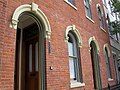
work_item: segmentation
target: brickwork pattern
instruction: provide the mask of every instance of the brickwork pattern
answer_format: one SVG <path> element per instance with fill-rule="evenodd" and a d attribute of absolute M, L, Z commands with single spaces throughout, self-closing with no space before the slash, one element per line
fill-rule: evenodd
<path fill-rule="evenodd" d="M 17 31 L 9 27 L 10 21 L 11 21 L 11 17 L 15 9 L 21 5 L 25 4 L 29 4 L 32 2 L 34 2 L 39 5 L 39 7 L 45 14 L 49 20 L 52 31 L 51 40 L 50 38 L 51 44 L 51 53 L 48 53 L 48 42 L 46 39 L 46 80 L 47 90 L 93 90 L 92 66 L 91 61 L 90 50 L 89 46 L 88 41 L 91 36 L 95 36 L 95 37 L 98 42 L 100 49 L 99 55 L 100 57 L 100 65 L 102 84 L 103 88 L 107 87 L 108 83 L 107 77 L 106 74 L 106 67 L 105 60 L 103 52 L 103 48 L 104 44 L 109 43 L 108 33 L 100 29 L 99 25 L 99 21 L 97 13 L 96 6 L 97 3 L 101 3 L 102 0 L 92 0 L 91 5 L 92 12 L 92 16 L 94 21 L 94 23 L 90 21 L 90 20 L 86 18 L 84 4 L 83 0 L 75 0 L 77 10 L 76 10 L 65 2 L 64 0 L 0 0 L 0 89 L 3 90 L 14 90 L 14 78 L 15 50 L 16 32 Z M 83 45 L 80 49 L 81 55 L 81 60 L 83 76 L 83 80 L 85 84 L 85 86 L 84 87 L 71 89 L 70 87 L 69 72 L 69 65 L 67 48 L 67 44 L 64 37 L 65 31 L 67 26 L 71 25 L 74 24 L 79 31 L 81 35 L 83 41 Z M 112 60 L 112 58 L 110 58 L 111 62 L 110 61 L 112 68 L 112 75 L 114 80 L 111 83 L 110 81 L 111 85 L 115 83 L 115 72 L 113 67 L 114 67 Z M 51 65 L 53 68 L 53 70 L 48 69 Z"/>

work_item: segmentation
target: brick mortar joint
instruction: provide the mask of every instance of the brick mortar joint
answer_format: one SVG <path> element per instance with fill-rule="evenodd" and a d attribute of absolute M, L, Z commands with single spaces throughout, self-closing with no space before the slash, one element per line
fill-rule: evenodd
<path fill-rule="evenodd" d="M 7 0 L 3 1 L 4 0 L 0 0 L 0 3 L 2 3 L 4 8 L 5 7 L 7 6 Z"/>

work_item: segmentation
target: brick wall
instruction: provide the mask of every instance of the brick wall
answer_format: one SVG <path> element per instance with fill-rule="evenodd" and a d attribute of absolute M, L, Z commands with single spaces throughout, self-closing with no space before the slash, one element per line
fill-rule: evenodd
<path fill-rule="evenodd" d="M 5 71 L 3 69 L 3 63 L 2 54 L 3 50 L 4 38 L 4 33 L 6 28 L 5 23 L 6 25 L 6 8 L 7 4 L 6 0 L 5 1 L 1 0 L 0 1 L 0 58 L 1 56 L 0 61 L 0 87 L 1 89 L 4 82 L 1 81 L 4 80 L 5 80 L 5 76 L 3 76 L 3 74 Z"/>
<path fill-rule="evenodd" d="M 95 37 L 98 42 L 100 49 L 99 55 L 100 57 L 100 65 L 102 84 L 103 88 L 108 86 L 107 85 L 108 81 L 107 82 L 106 69 L 105 60 L 103 52 L 103 48 L 104 44 L 109 43 L 108 33 L 100 29 L 99 25 L 99 21 L 96 8 L 96 4 L 99 2 L 96 0 L 92 0 L 91 5 L 92 11 L 92 15 L 94 23 L 90 21 L 90 20 L 86 18 L 84 4 L 83 0 L 75 0 L 76 4 L 77 10 L 76 10 L 72 7 L 62 0 L 0 0 L 0 57 L 1 61 L 0 74 L 0 86 L 1 90 L 13 90 L 14 84 L 14 73 L 15 53 L 15 52 L 16 30 L 10 28 L 9 26 L 11 19 L 11 17 L 15 9 L 21 5 L 25 4 L 29 4 L 34 1 L 35 3 L 39 5 L 39 7 L 46 15 L 50 22 L 50 24 L 52 31 L 51 40 L 50 38 L 51 44 L 51 53 L 48 53 L 48 42 L 46 39 L 46 78 L 47 90 L 93 90 L 92 66 L 91 62 L 91 58 L 89 50 L 89 46 L 88 41 L 91 36 L 95 36 Z M 76 27 L 79 31 L 81 35 L 83 43 L 81 50 L 81 60 L 83 76 L 83 82 L 86 84 L 85 87 L 70 89 L 69 74 L 69 65 L 67 47 L 67 43 L 63 40 L 65 40 L 64 36 L 65 32 L 67 26 L 72 24 L 76 25 Z M 113 69 L 112 72 L 114 78 L 114 70 L 113 65 L 111 65 Z M 53 68 L 53 70 L 48 69 L 51 65 Z M 112 84 L 115 84 L 115 78 L 112 82 Z M 101 0 L 98 1 L 101 3 Z"/>

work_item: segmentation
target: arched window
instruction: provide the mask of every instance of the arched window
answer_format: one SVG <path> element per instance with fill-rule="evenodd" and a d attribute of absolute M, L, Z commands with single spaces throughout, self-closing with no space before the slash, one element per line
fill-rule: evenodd
<path fill-rule="evenodd" d="M 114 11 L 113 13 L 114 9 L 112 5 L 112 2 L 110 0 L 108 3 L 109 5 L 110 12 L 113 16 Z"/>
<path fill-rule="evenodd" d="M 97 7 L 98 14 L 100 25 L 101 28 L 104 28 L 104 22 L 103 13 L 101 8 L 99 4 Z"/>
<path fill-rule="evenodd" d="M 68 36 L 69 37 L 68 42 L 68 46 L 69 60 L 69 65 L 70 75 L 70 79 L 73 80 L 77 80 L 79 77 L 77 73 L 78 73 L 77 69 L 75 69 L 79 67 L 77 63 L 78 62 L 77 49 L 76 42 L 75 38 L 72 33 L 69 33 Z"/>
<path fill-rule="evenodd" d="M 67 42 L 68 48 L 69 63 L 69 68 L 70 80 L 70 84 L 71 88 L 76 87 L 84 86 L 86 84 L 83 83 L 82 76 L 81 62 L 80 53 L 80 47 L 82 42 L 80 36 L 79 32 L 78 31 L 75 27 L 75 25 L 71 26 L 68 26 L 65 34 L 65 38 Z"/>
<path fill-rule="evenodd" d="M 99 56 L 96 43 L 93 41 L 91 41 L 90 43 L 90 47 L 91 51 L 90 49 L 91 59 L 92 65 L 93 75 L 94 89 L 97 90 L 101 90 L 102 88 L 101 80 L 100 67 L 99 60 Z"/>
<path fill-rule="evenodd" d="M 86 17 L 87 16 L 92 19 L 92 15 L 90 3 L 90 0 L 84 0 L 85 9 L 86 13 Z"/>
<path fill-rule="evenodd" d="M 77 41 L 74 35 L 74 33 L 73 35 L 70 31 L 68 34 L 69 39 L 68 40 L 68 47 L 69 61 L 69 65 L 70 79 L 71 84 L 74 82 L 82 82 L 82 73 L 79 71 L 81 71 L 80 62 L 80 58 L 79 54 L 80 56 L 79 49 L 77 43 Z"/>
<path fill-rule="evenodd" d="M 110 62 L 110 57 L 109 56 L 107 47 L 105 47 L 105 54 L 106 62 L 107 74 L 108 80 L 111 79 L 112 79 L 111 71 Z"/>

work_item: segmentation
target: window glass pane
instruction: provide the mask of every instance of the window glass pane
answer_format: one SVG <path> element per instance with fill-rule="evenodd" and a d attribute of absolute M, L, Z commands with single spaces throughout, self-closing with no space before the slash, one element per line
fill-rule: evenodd
<path fill-rule="evenodd" d="M 109 3 L 111 14 L 113 14 L 113 9 L 112 4 L 109 0 Z"/>
<path fill-rule="evenodd" d="M 107 5 L 106 0 L 104 0 L 104 4 Z"/>
<path fill-rule="evenodd" d="M 30 44 L 29 47 L 29 72 L 32 72 L 32 44 Z"/>
<path fill-rule="evenodd" d="M 38 41 L 35 45 L 35 71 L 38 71 Z"/>
<path fill-rule="evenodd" d="M 100 18 L 100 27 L 102 27 L 102 22 Z"/>
<path fill-rule="evenodd" d="M 103 4 L 106 6 L 107 5 L 106 0 L 102 0 Z"/>
<path fill-rule="evenodd" d="M 98 7 L 98 14 L 100 23 L 100 27 L 104 28 L 104 22 L 102 13 L 100 7 Z"/>
<path fill-rule="evenodd" d="M 89 7 L 89 0 L 85 0 L 86 6 L 88 9 Z"/>
<path fill-rule="evenodd" d="M 78 62 L 79 64 L 78 60 L 77 51 L 78 53 L 77 48 L 78 50 L 77 45 L 77 43 L 75 37 L 72 33 L 69 33 L 68 36 L 69 37 L 68 40 L 68 46 L 69 60 L 69 66 L 70 80 L 73 81 L 78 81 L 79 83 L 81 75 L 79 73 L 80 67 L 79 69 L 79 65 Z"/>
<path fill-rule="evenodd" d="M 85 0 L 84 4 L 85 3 L 86 15 L 91 18 L 92 18 L 91 10 L 89 0 Z"/>
<path fill-rule="evenodd" d="M 102 16 L 101 21 L 102 24 L 101 27 L 104 28 L 104 18 Z"/>
<path fill-rule="evenodd" d="M 102 15 L 100 8 L 98 8 L 98 14 L 100 19 L 101 19 Z"/>
<path fill-rule="evenodd" d="M 107 68 L 107 74 L 108 78 L 111 78 L 110 69 L 109 63 L 106 64 Z"/>
<path fill-rule="evenodd" d="M 68 48 L 69 56 L 73 56 L 73 43 L 69 42 L 68 43 Z"/>
<path fill-rule="evenodd" d="M 74 81 L 76 77 L 75 74 L 75 60 L 73 58 L 69 58 L 69 65 L 70 75 L 70 79 L 74 79 Z"/>
<path fill-rule="evenodd" d="M 74 0 L 68 0 L 71 4 L 75 5 L 75 4 Z"/>
<path fill-rule="evenodd" d="M 91 15 L 90 9 L 88 8 L 86 8 L 86 13 L 88 17 L 92 18 Z"/>
<path fill-rule="evenodd" d="M 88 12 L 89 9 L 86 7 L 85 6 L 85 10 L 87 17 L 89 15 Z"/>
<path fill-rule="evenodd" d="M 107 49 L 105 47 L 105 52 L 106 56 L 105 54 L 106 59 L 106 63 L 107 75 L 108 78 L 111 78 L 111 71 L 110 64 L 109 60 L 108 53 Z"/>

